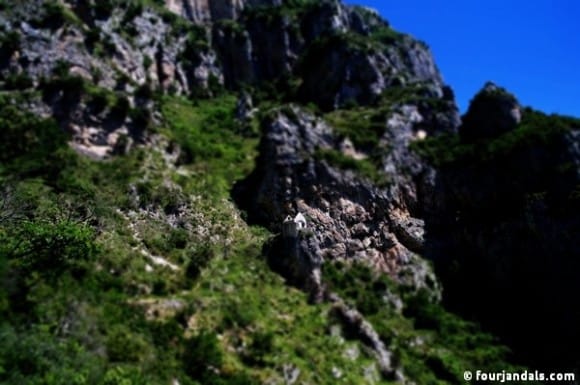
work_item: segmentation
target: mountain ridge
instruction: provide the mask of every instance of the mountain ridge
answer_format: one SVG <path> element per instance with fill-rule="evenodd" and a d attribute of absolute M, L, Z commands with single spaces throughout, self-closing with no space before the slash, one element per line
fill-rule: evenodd
<path fill-rule="evenodd" d="M 580 169 L 577 119 L 545 115 L 522 106 L 505 89 L 488 83 L 475 98 L 468 113 L 460 118 L 451 88 L 445 85 L 426 44 L 395 31 L 374 11 L 333 1 L 38 1 L 14 2 L 0 1 L 0 119 L 2 130 L 0 241 L 0 289 L 1 334 L 8 342 L 0 352 L 0 379 L 9 383 L 94 384 L 305 384 L 462 383 L 464 370 L 523 370 L 522 364 L 543 368 L 575 370 L 574 346 L 578 338 L 567 306 L 578 308 L 573 296 L 578 222 L 577 190 Z M 517 328 L 535 314 L 508 308 L 516 300 L 528 305 L 525 289 L 543 298 L 559 297 L 557 305 L 539 301 L 558 318 L 540 317 L 527 328 Z M 307 228 L 290 239 L 280 234 L 284 217 L 300 213 L 306 216 Z M 545 332 L 538 347 L 525 339 L 542 324 L 554 325 L 558 333 Z M 548 268 L 551 276 L 535 288 L 526 278 Z M 488 316 L 499 309 L 506 312 L 499 324 Z M 558 352 L 549 360 L 540 353 L 546 346 Z M 551 249 L 559 251 L 551 263 L 541 256 Z M 490 301 L 485 290 L 503 295 L 503 301 Z M 553 284 L 564 271 L 570 278 L 567 284 Z M 527 265 L 518 255 L 529 251 L 533 264 Z M 449 312 L 444 305 L 483 326 Z"/>

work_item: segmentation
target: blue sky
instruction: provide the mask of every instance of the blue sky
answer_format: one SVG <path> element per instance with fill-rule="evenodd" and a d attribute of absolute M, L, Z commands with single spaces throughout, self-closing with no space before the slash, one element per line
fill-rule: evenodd
<path fill-rule="evenodd" d="M 558 113 L 580 117 L 580 0 L 413 0 L 359 0 L 346 3 L 369 6 L 378 10 L 394 29 L 411 34 L 429 45 L 446 82 L 454 89 L 462 113 L 467 108 L 469 101 L 488 79 L 512 91 L 523 105 L 528 105 L 549 113 Z"/>

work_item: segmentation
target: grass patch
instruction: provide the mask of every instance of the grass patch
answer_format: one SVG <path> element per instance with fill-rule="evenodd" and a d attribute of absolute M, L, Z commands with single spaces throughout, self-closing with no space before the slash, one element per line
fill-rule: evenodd
<path fill-rule="evenodd" d="M 368 151 L 378 146 L 380 140 L 386 129 L 386 115 L 383 111 L 367 108 L 356 108 L 352 109 L 344 109 L 331 112 L 324 115 L 324 119 L 330 124 L 338 135 L 349 138 L 357 148 Z"/>
<path fill-rule="evenodd" d="M 202 182 L 208 189 L 208 196 L 213 191 L 217 197 L 226 197 L 233 182 L 247 175 L 253 168 L 256 154 L 257 138 L 253 135 L 245 135 L 246 129 L 234 119 L 236 99 L 233 95 L 225 95 L 216 99 L 191 101 L 186 99 L 173 97 L 165 97 L 162 102 L 162 110 L 167 124 L 162 132 L 179 144 L 183 151 L 181 159 L 182 163 L 190 165 L 197 172 L 204 175 Z"/>
<path fill-rule="evenodd" d="M 344 154 L 337 150 L 324 150 L 320 149 L 315 153 L 315 157 L 320 160 L 326 160 L 331 165 L 343 170 L 351 170 L 363 177 L 373 182 L 378 187 L 384 187 L 389 186 L 390 180 L 384 173 L 380 171 L 379 167 L 371 161 L 367 159 L 362 159 L 358 160 Z"/>

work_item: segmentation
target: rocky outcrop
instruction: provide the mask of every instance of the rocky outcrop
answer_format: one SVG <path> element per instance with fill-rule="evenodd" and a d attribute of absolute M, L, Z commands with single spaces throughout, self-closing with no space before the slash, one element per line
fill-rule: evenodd
<path fill-rule="evenodd" d="M 488 85 L 475 98 L 462 127 L 462 138 L 470 132 L 469 140 L 478 140 L 472 152 L 444 165 L 437 172 L 430 202 L 426 200 L 425 235 L 425 254 L 432 259 L 445 288 L 445 300 L 453 309 L 481 321 L 483 325 L 501 336 L 521 360 L 536 367 L 570 368 L 577 364 L 575 351 L 580 339 L 576 325 L 580 320 L 576 311 L 580 306 L 576 293 L 580 288 L 578 279 L 580 250 L 577 235 L 580 231 L 580 207 L 578 197 L 580 182 L 580 120 L 550 117 L 528 109 L 523 111 L 521 125 L 516 125 L 519 119 L 515 99 L 499 87 Z"/>
<path fill-rule="evenodd" d="M 429 289 L 435 297 L 439 296 L 437 283 L 427 263 L 413 252 L 422 250 L 422 237 L 421 222 L 411 218 L 404 200 L 405 194 L 397 181 L 388 187 L 380 188 L 351 171 L 342 170 L 316 157 L 319 151 L 337 149 L 342 144 L 329 125 L 295 107 L 278 110 L 263 122 L 264 136 L 260 146 L 260 156 L 257 162 L 258 167 L 250 177 L 235 187 L 234 196 L 241 207 L 247 211 L 249 221 L 264 224 L 273 231 L 280 232 L 283 219 L 289 214 L 302 213 L 308 219 L 308 228 L 295 240 L 280 240 L 272 247 L 274 264 L 300 286 L 318 287 L 317 277 L 320 266 L 326 261 L 336 260 L 363 261 L 379 270 L 389 274 L 408 286 L 416 288 L 424 287 Z M 404 166 L 392 158 L 386 161 L 394 170 Z M 390 129 L 385 124 L 385 132 Z"/>
<path fill-rule="evenodd" d="M 352 103 L 369 104 L 377 101 L 382 93 L 390 86 L 411 83 L 429 84 L 441 97 L 443 82 L 427 47 L 408 36 L 396 33 L 376 13 L 363 8 L 346 6 L 336 0 L 304 5 L 293 9 L 272 6 L 248 11 L 235 23 L 219 23 L 214 26 L 214 40 L 216 49 L 224 66 L 226 86 L 235 87 L 241 84 L 255 84 L 264 80 L 272 81 L 281 77 L 295 77 L 303 80 L 298 93 L 303 102 L 314 102 L 324 109 L 332 109 Z"/>
<path fill-rule="evenodd" d="M 198 96 L 211 96 L 224 87 L 236 90 L 247 85 L 273 87 L 284 99 L 315 103 L 324 109 L 332 109 L 353 103 L 370 104 L 377 102 L 391 86 L 420 83 L 439 99 L 444 93 L 442 80 L 426 47 L 410 37 L 395 33 L 377 13 L 366 8 L 347 6 L 336 0 L 319 2 L 283 3 L 278 0 L 201 0 L 166 0 L 166 13 L 157 8 L 134 4 L 120 7 L 113 4 L 99 4 L 86 0 L 64 1 L 53 7 L 31 0 L 14 7 L 5 15 L 0 15 L 0 25 L 13 32 L 3 40 L 1 50 L 4 54 L 0 64 L 0 81 L 17 73 L 29 78 L 34 86 L 53 75 L 64 62 L 73 75 L 81 77 L 94 86 L 115 91 L 129 101 L 129 108 L 147 108 L 145 115 L 156 116 L 155 105 L 140 102 L 134 95 L 144 90 L 149 94 L 157 90 L 167 93 Z M 112 123 L 89 114 L 97 124 L 87 119 L 82 103 L 61 108 L 50 99 L 49 109 L 66 113 L 57 114 L 61 125 L 74 136 L 74 142 L 97 157 L 115 152 L 117 138 L 144 134 L 148 125 L 127 119 Z M 185 18 L 171 15 L 170 11 Z M 38 105 L 37 110 L 47 107 Z"/>
<path fill-rule="evenodd" d="M 520 106 L 516 98 L 504 89 L 488 81 L 480 92 L 474 97 L 466 114 L 463 119 L 463 123 L 459 131 L 462 139 L 467 142 L 472 142 L 477 140 L 493 138 L 512 130 L 521 122 L 521 113 Z"/>
<path fill-rule="evenodd" d="M 195 23 L 204 23 L 213 22 L 225 19 L 237 19 L 244 8 L 260 7 L 267 6 L 280 6 L 283 0 L 165 0 L 165 5 L 170 11 Z"/>
<path fill-rule="evenodd" d="M 364 343 L 370 347 L 375 355 L 381 374 L 386 378 L 393 379 L 399 381 L 404 381 L 404 377 L 400 368 L 395 368 L 393 356 L 392 352 L 388 350 L 385 344 L 369 322 L 365 320 L 364 316 L 354 308 L 347 306 L 341 298 L 334 294 L 329 294 L 329 301 L 333 304 L 332 311 L 338 315 L 338 316 L 351 332 L 359 337 Z"/>
<path fill-rule="evenodd" d="M 0 79 L 9 80 L 17 73 L 29 80 L 31 86 L 37 86 L 43 90 L 43 98 L 31 98 L 31 109 L 44 112 L 54 116 L 62 127 L 73 136 L 72 145 L 82 153 L 98 158 L 106 157 L 133 140 L 144 140 L 148 116 L 152 116 L 150 101 L 145 97 L 148 91 L 157 88 L 179 92 L 188 92 L 186 75 L 177 60 L 178 55 L 183 48 L 183 42 L 171 36 L 171 27 L 165 24 L 159 15 L 147 9 L 127 21 L 122 13 L 106 18 L 98 17 L 88 3 L 80 1 L 72 4 L 74 10 L 89 23 L 86 27 L 76 24 L 58 23 L 48 28 L 38 21 L 47 18 L 47 9 L 30 2 L 14 7 L 6 17 L 19 18 L 11 32 L 16 38 L 17 44 L 13 58 L 9 64 L 0 70 Z M 128 113 L 134 108 L 142 110 L 141 119 L 132 119 Z M 63 5 L 50 12 L 72 12 Z M 128 28 L 127 32 L 121 33 L 118 26 L 125 23 Z M 9 19 L 0 16 L 0 24 L 5 25 Z M 107 105 L 113 98 L 117 99 L 116 106 Z M 29 12 L 31 7 L 37 11 Z"/>

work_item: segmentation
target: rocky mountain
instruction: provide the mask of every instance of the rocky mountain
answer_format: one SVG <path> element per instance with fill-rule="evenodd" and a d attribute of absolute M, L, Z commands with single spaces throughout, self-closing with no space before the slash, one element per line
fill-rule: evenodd
<path fill-rule="evenodd" d="M 108 0 L 4 1 L 0 1 L 0 302 L 0 381 L 10 384 L 386 384 L 463 383 L 464 370 L 577 370 L 580 366 L 574 347 L 579 343 L 577 290 L 580 168 L 579 119 L 547 115 L 521 105 L 508 91 L 492 83 L 485 84 L 461 118 L 451 88 L 445 84 L 426 44 L 392 29 L 374 10 L 330 0 Z"/>
<path fill-rule="evenodd" d="M 434 146 L 433 160 L 439 164 L 435 193 L 436 206 L 431 207 L 426 216 L 427 250 L 441 271 L 450 304 L 479 319 L 500 335 L 529 362 L 552 367 L 575 367 L 578 362 L 573 352 L 578 336 L 575 325 L 577 320 L 574 310 L 578 305 L 574 297 L 578 249 L 577 234 L 580 227 L 578 196 L 580 156 L 578 150 L 579 120 L 545 115 L 529 108 L 521 108 L 515 97 L 502 88 L 489 84 L 475 96 L 459 130 L 459 139 L 453 143 L 443 140 Z M 455 152 L 444 159 L 436 157 Z M 533 341 L 528 338 L 532 334 L 536 335 Z M 500 318 L 491 314 L 504 314 Z M 537 350 L 540 345 L 543 353 Z"/>

